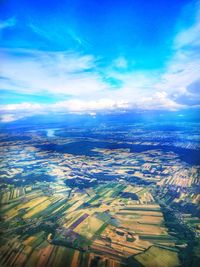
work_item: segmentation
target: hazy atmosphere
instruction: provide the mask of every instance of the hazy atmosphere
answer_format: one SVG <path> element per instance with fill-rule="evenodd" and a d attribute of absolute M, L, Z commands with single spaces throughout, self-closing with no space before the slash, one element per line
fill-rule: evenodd
<path fill-rule="evenodd" d="M 0 0 L 0 266 L 5 267 L 200 267 L 200 76 L 200 0 L 9 0 Z"/>

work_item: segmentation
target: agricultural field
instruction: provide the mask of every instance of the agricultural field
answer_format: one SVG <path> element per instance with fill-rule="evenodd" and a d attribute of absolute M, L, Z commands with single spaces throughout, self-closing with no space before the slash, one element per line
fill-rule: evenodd
<path fill-rule="evenodd" d="M 145 252 L 137 254 L 137 255 L 133 257 L 133 261 L 132 262 L 130 258 L 130 265 L 134 266 L 134 264 L 139 263 L 143 266 L 150 267 L 154 267 L 161 266 L 161 262 L 163 267 L 176 267 L 180 266 L 180 261 L 179 261 L 177 252 L 170 250 L 165 249 L 160 247 L 155 246 L 151 246 L 153 247 L 148 248 Z"/>
<path fill-rule="evenodd" d="M 181 261 L 189 248 L 188 244 L 193 245 L 195 255 L 198 259 L 198 243 L 188 243 L 189 236 L 194 235 L 197 240 L 200 229 L 199 211 L 198 172 L 196 167 L 191 167 L 183 163 L 176 154 L 155 149 L 138 152 L 132 152 L 127 148 L 108 148 L 110 143 L 103 148 L 96 146 L 96 141 L 91 142 L 87 141 L 86 147 L 92 147 L 87 155 L 75 154 L 64 150 L 65 146 L 72 148 L 78 143 L 77 148 L 80 152 L 79 141 L 74 138 L 55 140 L 53 145 L 43 135 L 38 135 L 36 141 L 18 143 L 12 146 L 4 144 L 4 150 L 7 150 L 7 159 L 0 154 L 2 160 L 3 174 L 1 178 L 0 199 L 1 230 L 0 267 L 55 267 L 114 267 L 124 267 L 132 265 L 150 267 L 176 267 Z"/>

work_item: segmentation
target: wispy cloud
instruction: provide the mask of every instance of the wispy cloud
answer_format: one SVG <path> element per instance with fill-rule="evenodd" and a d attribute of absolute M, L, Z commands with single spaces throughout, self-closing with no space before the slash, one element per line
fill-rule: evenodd
<path fill-rule="evenodd" d="M 88 41 L 84 38 L 79 36 L 79 35 L 76 31 L 72 26 L 58 23 L 58 25 L 57 26 L 56 21 L 50 21 L 50 25 L 53 29 L 49 30 L 50 26 L 45 23 L 39 24 L 36 22 L 30 20 L 27 24 L 28 28 L 35 34 L 46 41 L 52 43 L 56 44 L 60 43 L 65 44 L 72 42 L 76 49 L 77 48 L 85 48 L 90 47 L 90 45 Z"/>
<path fill-rule="evenodd" d="M 200 45 L 200 33 L 199 35 L 200 29 L 200 1 L 196 1 L 195 5 L 196 9 L 196 14 L 194 18 L 194 24 L 189 27 L 180 31 L 177 35 L 174 42 L 175 48 L 179 49 L 186 48 L 193 48 Z"/>
<path fill-rule="evenodd" d="M 0 19 L 0 31 L 7 28 L 12 27 L 16 25 L 16 18 L 14 17 L 12 17 L 6 20 L 1 21 Z"/>

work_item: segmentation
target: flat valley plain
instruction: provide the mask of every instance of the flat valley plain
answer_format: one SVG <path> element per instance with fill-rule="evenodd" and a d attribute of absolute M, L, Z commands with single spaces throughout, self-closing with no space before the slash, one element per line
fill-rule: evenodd
<path fill-rule="evenodd" d="M 199 159 L 199 123 L 178 124 L 172 128 L 164 124 L 146 126 L 139 123 L 127 123 L 126 127 L 119 124 L 102 123 L 85 127 L 80 126 L 64 128 L 63 126 L 26 127 L 4 128 L 1 134 L 1 150 L 0 154 L 1 162 L 1 234 L 0 265 L 7 267 L 15 266 L 34 267 L 62 266 L 81 267 L 139 266 L 152 267 L 199 266 L 200 254 L 200 215 L 199 202 L 200 198 Z"/>

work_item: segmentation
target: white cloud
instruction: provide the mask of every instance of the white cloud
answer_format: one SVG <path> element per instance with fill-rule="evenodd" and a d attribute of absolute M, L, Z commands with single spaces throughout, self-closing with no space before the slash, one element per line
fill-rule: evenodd
<path fill-rule="evenodd" d="M 89 114 L 94 115 L 98 112 L 122 112 L 133 109 L 141 109 L 152 110 L 159 109 L 176 110 L 184 106 L 176 103 L 168 98 L 167 94 L 164 92 L 160 92 L 151 97 L 143 97 L 140 99 L 135 99 L 135 101 L 127 101 L 122 99 L 117 101 L 110 99 L 102 99 L 90 101 L 86 101 L 77 99 L 70 100 L 57 102 L 53 104 L 24 103 L 19 104 L 15 104 L 1 105 L 0 108 L 1 115 L 0 120 L 2 122 L 9 122 L 34 115 L 38 115 L 52 113 L 66 113 Z"/>
<path fill-rule="evenodd" d="M 11 113 L 16 112 L 29 113 L 29 112 L 33 113 L 35 112 L 36 114 L 47 111 L 57 111 L 64 112 L 62 111 L 73 112 L 82 112 L 104 110 L 125 109 L 129 107 L 129 104 L 123 100 L 115 101 L 111 99 L 103 99 L 91 101 L 86 101 L 75 99 L 72 100 L 62 101 L 51 104 L 50 104 L 29 103 L 25 102 L 20 104 L 13 104 L 1 105 L 0 108 L 0 112 L 3 113 Z"/>
<path fill-rule="evenodd" d="M 40 52 L 42 51 L 14 50 L 4 49 L 1 56 L 3 67 L 1 76 L 5 78 L 2 82 L 2 87 L 7 89 L 30 94 L 35 93 L 41 94 L 45 93 L 49 93 L 57 95 L 61 94 L 64 95 L 69 95 L 81 97 L 90 95 L 96 91 L 105 89 L 105 85 L 102 81 L 101 77 L 94 71 L 90 71 L 95 65 L 95 60 L 93 56 L 87 55 L 79 55 L 75 53 L 59 52 Z"/>
<path fill-rule="evenodd" d="M 182 108 L 184 108 L 187 106 L 180 104 L 176 103 L 174 100 L 170 99 L 170 98 L 166 92 L 162 91 L 161 92 L 157 92 L 154 96 L 150 97 L 143 98 L 141 102 L 139 104 L 141 108 L 145 106 L 147 110 L 148 109 L 153 110 L 153 109 L 162 110 L 162 109 L 166 110 L 175 111 Z"/>
<path fill-rule="evenodd" d="M 101 100 L 90 101 L 72 100 L 67 101 L 63 103 L 58 104 L 62 107 L 63 104 L 66 106 L 69 111 L 79 112 L 96 111 L 101 111 L 125 109 L 129 107 L 129 104 L 123 100 L 115 101 L 111 99 L 99 99 Z"/>
<path fill-rule="evenodd" d="M 22 103 L 20 104 L 12 104 L 4 105 L 0 106 L 0 111 L 9 112 L 10 110 L 10 112 L 18 110 L 16 111 L 29 111 L 33 110 L 32 111 L 36 110 L 39 111 L 41 109 L 42 105 L 37 103 Z"/>
<path fill-rule="evenodd" d="M 21 116 L 14 114 L 3 114 L 2 116 L 1 114 L 0 121 L 1 122 L 6 123 L 15 121 L 25 117 L 26 116 Z"/>

